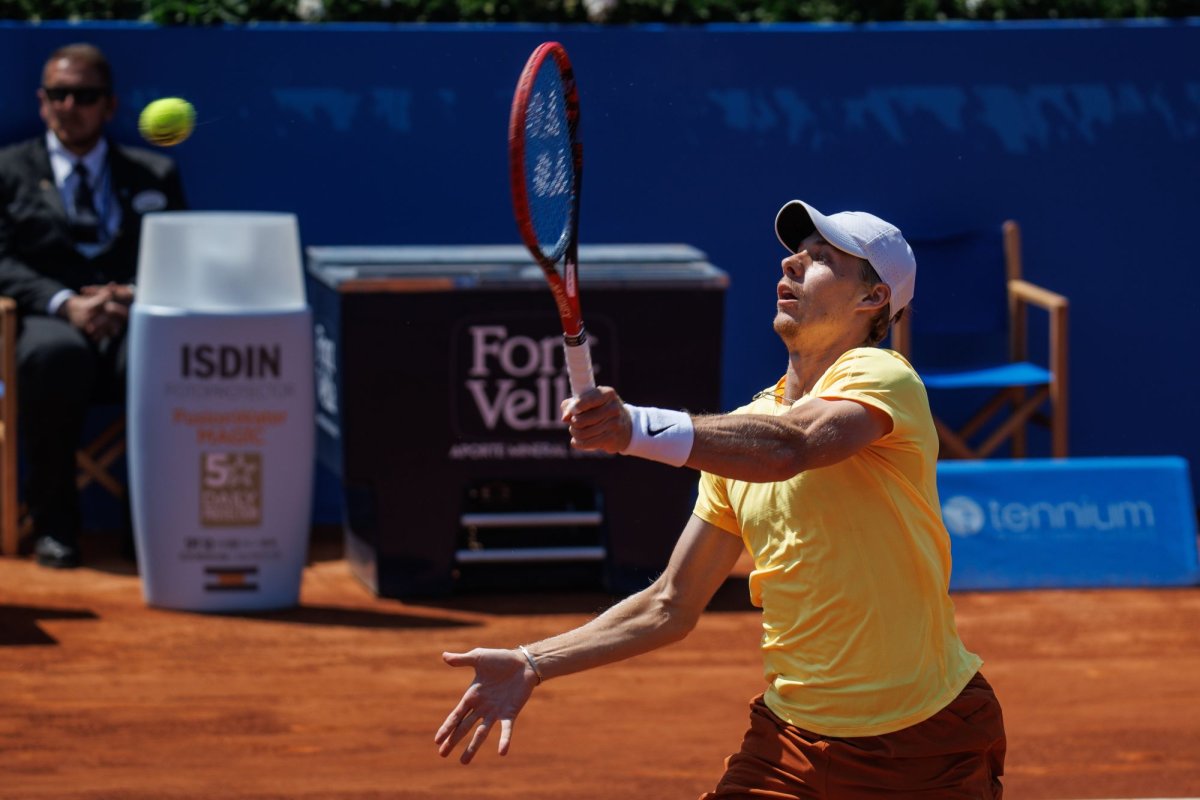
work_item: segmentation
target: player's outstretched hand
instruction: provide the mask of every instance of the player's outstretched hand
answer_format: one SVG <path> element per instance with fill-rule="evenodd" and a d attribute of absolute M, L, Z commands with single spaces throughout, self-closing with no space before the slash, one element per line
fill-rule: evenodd
<path fill-rule="evenodd" d="M 623 401 L 612 387 L 600 386 L 585 392 L 577 398 L 570 398 L 561 403 L 562 421 L 568 424 L 573 448 L 587 450 L 600 450 L 610 453 L 618 453 L 628 447 L 632 434 L 632 424 L 629 412 L 625 409 Z"/>
<path fill-rule="evenodd" d="M 442 757 L 448 756 L 462 739 L 475 730 L 459 759 L 466 765 L 485 742 L 496 723 L 501 727 L 497 753 L 502 756 L 508 753 L 514 720 L 530 697 L 538 681 L 520 651 L 476 648 L 465 654 L 443 653 L 443 659 L 448 665 L 456 667 L 474 667 L 474 679 L 455 708 L 437 731 L 434 740 Z"/>

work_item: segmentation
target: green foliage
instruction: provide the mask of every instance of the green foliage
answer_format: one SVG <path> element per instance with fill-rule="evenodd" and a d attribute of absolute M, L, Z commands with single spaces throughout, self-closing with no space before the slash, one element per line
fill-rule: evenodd
<path fill-rule="evenodd" d="M 334 22 L 586 22 L 586 14 L 579 0 L 323 0 L 324 11 L 320 20 Z"/>
<path fill-rule="evenodd" d="M 141 19 L 147 5 L 146 0 L 0 0 L 0 19 L 9 20 L 132 20 Z"/>
<path fill-rule="evenodd" d="M 229 24 L 253 21 L 295 21 L 295 0 L 144 0 L 142 12 L 138 18 L 162 25 L 202 25 Z"/>
<path fill-rule="evenodd" d="M 585 23 L 590 20 L 583 0 L 0 0 L 0 20 L 140 20 L 166 25 L 208 25 L 271 21 L 342 22 L 509 22 Z M 647 23 L 698 24 L 713 22 L 769 23 L 774 22 L 863 22 L 936 20 L 1103 19 L 1200 16 L 1200 0 L 618 0 L 602 20 L 605 25 Z"/>
<path fill-rule="evenodd" d="M 1107 19 L 1168 17 L 1173 18 L 1200 15 L 1200 3 L 1195 0 L 1058 0 L 1048 3 L 1043 0 L 981 0 L 975 5 L 970 18 L 987 20 L 1040 19 L 1067 19 L 1084 18 Z"/>

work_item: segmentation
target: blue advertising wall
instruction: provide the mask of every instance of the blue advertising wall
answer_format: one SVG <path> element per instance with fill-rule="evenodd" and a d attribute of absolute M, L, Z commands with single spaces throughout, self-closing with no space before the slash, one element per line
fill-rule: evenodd
<path fill-rule="evenodd" d="M 113 130 L 118 138 L 135 139 L 137 109 L 161 95 L 183 95 L 196 103 L 200 123 L 192 139 L 171 151 L 182 165 L 189 200 L 198 209 L 280 210 L 298 213 L 305 245 L 517 243 L 507 183 L 506 124 L 514 82 L 531 48 L 550 37 L 562 41 L 572 54 L 581 90 L 586 159 L 581 235 L 587 243 L 687 242 L 730 274 L 721 402 L 730 409 L 783 372 L 785 356 L 770 327 L 781 250 L 771 220 L 782 202 L 799 196 L 825 211 L 860 208 L 890 219 L 915 240 L 1018 220 L 1024 231 L 1026 278 L 1071 297 L 1072 454 L 1083 456 L 1176 454 L 1200 460 L 1200 427 L 1192 423 L 1200 381 L 1192 339 L 1200 295 L 1192 291 L 1200 206 L 1200 20 L 1114 23 L 553 28 L 530 26 L 263 26 L 163 30 L 139 25 L 0 24 L 0 142 L 39 133 L 34 92 L 45 56 L 58 44 L 87 39 L 104 47 L 114 63 L 122 106 Z M 963 268 L 959 303 L 970 304 L 977 289 L 997 277 Z M 690 309 L 663 308 L 686 336 Z"/>

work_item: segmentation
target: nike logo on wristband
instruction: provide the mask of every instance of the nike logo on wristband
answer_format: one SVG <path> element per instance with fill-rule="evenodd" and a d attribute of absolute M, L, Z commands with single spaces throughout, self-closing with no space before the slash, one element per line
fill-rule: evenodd
<path fill-rule="evenodd" d="M 686 465 L 694 441 L 694 427 L 691 419 L 686 412 L 655 408 L 649 408 L 627 405 L 632 426 L 630 443 L 620 452 L 677 467 Z"/>

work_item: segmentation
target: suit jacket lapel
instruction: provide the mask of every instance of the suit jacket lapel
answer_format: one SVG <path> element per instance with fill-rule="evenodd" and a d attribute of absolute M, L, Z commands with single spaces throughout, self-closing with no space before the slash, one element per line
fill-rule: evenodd
<path fill-rule="evenodd" d="M 111 181 L 111 187 L 115 201 L 121 209 L 121 229 L 125 228 L 132 218 L 131 198 L 133 190 L 131 185 L 133 181 L 129 161 L 117 147 L 110 139 L 108 157 Z"/>
<path fill-rule="evenodd" d="M 56 185 L 47 147 L 44 138 L 37 138 L 35 142 L 34 152 L 31 166 L 44 202 L 53 212 L 65 232 L 69 230 L 69 222 L 61 194 Z"/>

